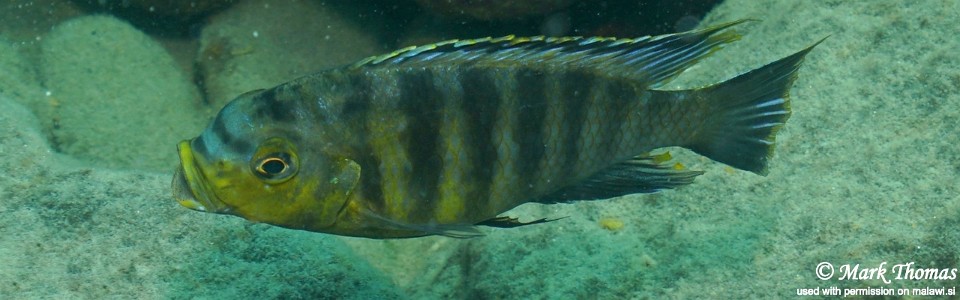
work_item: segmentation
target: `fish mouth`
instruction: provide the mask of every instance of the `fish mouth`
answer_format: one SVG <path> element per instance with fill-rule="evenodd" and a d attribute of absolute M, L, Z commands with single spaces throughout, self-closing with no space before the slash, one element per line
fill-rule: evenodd
<path fill-rule="evenodd" d="M 178 145 L 178 151 L 181 162 L 181 167 L 177 168 L 172 181 L 173 196 L 181 206 L 194 210 L 208 212 L 216 212 L 218 207 L 212 200 L 210 191 L 206 187 L 206 181 L 199 169 L 198 169 L 195 155 L 190 146 L 190 140 L 183 140 Z"/>

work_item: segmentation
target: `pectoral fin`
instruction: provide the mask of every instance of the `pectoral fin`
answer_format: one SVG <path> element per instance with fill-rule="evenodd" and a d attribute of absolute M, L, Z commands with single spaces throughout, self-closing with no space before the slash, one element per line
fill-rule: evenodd
<path fill-rule="evenodd" d="M 472 238 L 486 235 L 475 226 L 467 224 L 431 224 L 429 225 L 408 225 L 408 228 L 417 230 L 434 235 L 438 235 L 456 238 Z"/>
<path fill-rule="evenodd" d="M 456 238 L 471 238 L 485 235 L 477 229 L 477 227 L 471 224 L 438 224 L 434 223 L 422 224 L 413 224 L 391 219 L 376 213 L 368 209 L 364 209 L 360 212 L 367 216 L 380 221 L 382 226 L 400 230 L 419 232 L 425 235 L 438 235 Z"/>
<path fill-rule="evenodd" d="M 317 198 L 320 206 L 318 219 L 323 221 L 321 226 L 329 226 L 336 222 L 338 216 L 346 206 L 351 193 L 353 193 L 360 180 L 361 168 L 355 161 L 343 158 L 334 161 L 331 166 L 329 179 L 318 183 L 323 187 L 317 189 L 327 192 L 318 196 Z"/>

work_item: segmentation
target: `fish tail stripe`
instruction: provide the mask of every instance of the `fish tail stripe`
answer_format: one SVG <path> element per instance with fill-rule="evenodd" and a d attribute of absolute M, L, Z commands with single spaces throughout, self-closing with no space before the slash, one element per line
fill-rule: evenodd
<path fill-rule="evenodd" d="M 529 68 L 523 68 L 517 74 L 517 100 L 518 122 L 514 137 L 515 142 L 519 147 L 519 155 L 515 159 L 517 166 L 517 173 L 518 185 L 520 189 L 528 189 L 532 192 L 537 192 L 538 184 L 539 167 L 544 156 L 544 133 L 545 129 L 544 122 L 547 113 L 544 85 L 545 77 L 543 73 Z"/>
<path fill-rule="evenodd" d="M 399 89 L 401 93 L 399 97 L 400 112 L 406 120 L 407 125 L 404 135 L 401 139 L 410 162 L 410 176 L 408 180 L 408 189 L 412 194 L 405 199 L 408 203 L 417 203 L 423 207 L 435 208 L 439 200 L 438 187 L 442 168 L 440 136 L 440 120 L 443 107 L 443 94 L 437 91 L 437 87 L 434 82 L 436 76 L 431 72 L 403 72 L 399 77 Z M 432 209 L 409 209 L 413 213 L 431 214 Z M 411 216 L 411 218 L 418 218 L 423 216 Z"/>
<path fill-rule="evenodd" d="M 473 150 L 472 157 L 475 166 L 470 177 L 475 187 L 473 198 L 467 200 L 478 205 L 490 205 L 490 197 L 493 186 L 496 162 L 498 158 L 498 152 L 494 137 L 497 113 L 500 108 L 501 98 L 497 92 L 497 87 L 490 72 L 476 68 L 470 68 L 462 72 L 459 78 L 462 83 L 463 91 L 462 111 L 466 119 L 465 126 L 467 126 L 466 135 Z M 474 211 L 485 211 L 488 209 L 475 209 Z"/>
<path fill-rule="evenodd" d="M 749 113 L 754 110 L 761 109 L 765 109 L 765 107 L 778 105 L 780 105 L 786 102 L 783 98 L 772 99 L 772 100 L 761 103 L 751 106 L 736 108 L 731 108 L 730 111 L 732 113 Z M 780 112 L 784 112 L 789 113 L 789 111 L 781 110 Z"/>

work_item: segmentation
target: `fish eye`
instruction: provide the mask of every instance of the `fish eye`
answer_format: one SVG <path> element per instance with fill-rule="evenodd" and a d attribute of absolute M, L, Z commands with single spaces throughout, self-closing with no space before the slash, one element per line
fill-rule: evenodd
<path fill-rule="evenodd" d="M 288 166 L 286 162 L 278 158 L 268 158 L 263 160 L 257 170 L 263 175 L 268 176 L 274 176 L 278 175 L 284 171 Z"/>
<path fill-rule="evenodd" d="M 272 153 L 260 159 L 254 164 L 254 170 L 257 175 L 264 179 L 274 183 L 282 182 L 291 177 L 296 171 L 289 154 L 283 153 Z"/>
<path fill-rule="evenodd" d="M 277 184 L 282 183 L 290 179 L 298 172 L 299 164 L 296 148 L 286 139 L 282 137 L 273 137 L 265 140 L 261 143 L 253 154 L 249 164 L 250 172 L 264 181 L 269 184 Z"/>

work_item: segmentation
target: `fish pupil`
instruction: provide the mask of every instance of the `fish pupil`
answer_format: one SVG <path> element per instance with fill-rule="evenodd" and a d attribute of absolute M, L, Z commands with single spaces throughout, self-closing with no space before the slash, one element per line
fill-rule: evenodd
<path fill-rule="evenodd" d="M 264 175 L 277 175 L 281 173 L 286 169 L 287 165 L 282 159 L 276 158 L 268 158 L 261 163 L 260 169 Z"/>

